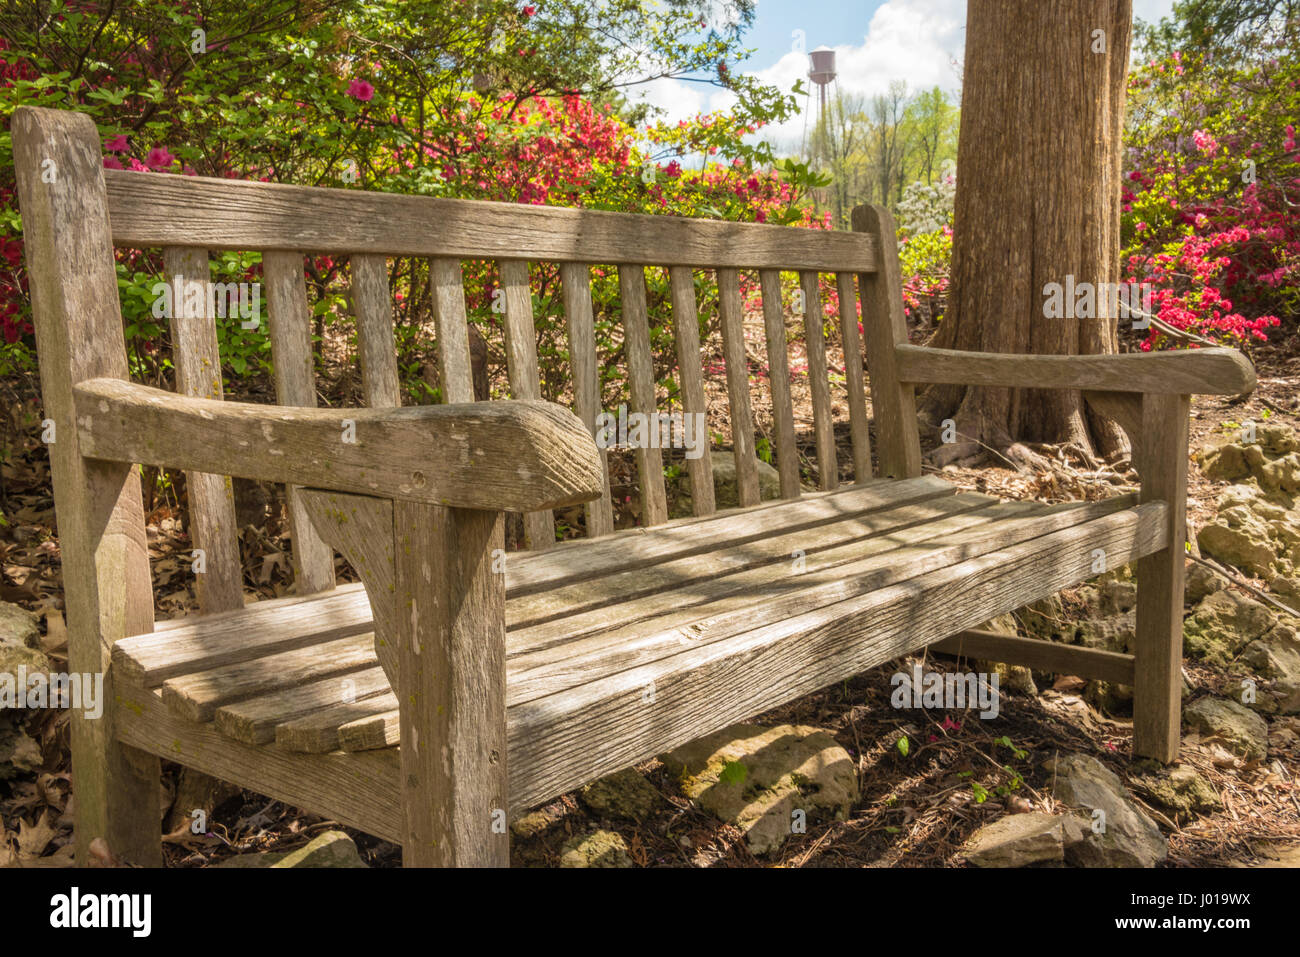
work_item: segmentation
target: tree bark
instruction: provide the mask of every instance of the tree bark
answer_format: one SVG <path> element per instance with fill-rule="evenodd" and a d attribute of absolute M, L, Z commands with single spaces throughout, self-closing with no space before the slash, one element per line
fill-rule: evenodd
<path fill-rule="evenodd" d="M 1119 214 L 1123 113 L 1131 30 L 1132 0 L 969 0 L 961 112 L 952 276 L 947 314 L 933 340 L 935 346 L 975 351 L 1045 354 L 1097 354 L 1118 352 L 1117 325 L 1108 296 L 1098 295 L 1093 318 L 1045 318 L 1045 285 L 1091 282 L 1098 291 L 1119 280 Z M 1088 411 L 1079 391 L 945 387 L 931 388 L 922 401 L 922 412 L 933 424 L 951 416 L 961 439 L 935 453 L 940 462 L 950 462 L 993 449 L 1018 462 L 1035 458 L 1022 441 L 1070 443 L 1086 454 L 1118 459 L 1128 454 L 1127 439 L 1114 423 Z"/>

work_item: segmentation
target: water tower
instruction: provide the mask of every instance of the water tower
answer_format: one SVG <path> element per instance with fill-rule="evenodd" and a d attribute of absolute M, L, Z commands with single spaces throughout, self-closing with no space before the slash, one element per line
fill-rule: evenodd
<path fill-rule="evenodd" d="M 819 115 L 824 114 L 826 108 L 828 87 L 836 79 L 835 56 L 835 51 L 828 47 L 822 46 L 810 52 L 810 69 L 808 75 L 809 79 L 818 86 L 819 94 Z"/>

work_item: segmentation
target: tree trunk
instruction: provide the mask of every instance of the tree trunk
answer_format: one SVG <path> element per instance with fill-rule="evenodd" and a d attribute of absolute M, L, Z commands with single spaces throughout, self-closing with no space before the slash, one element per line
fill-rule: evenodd
<path fill-rule="evenodd" d="M 1131 0 L 969 0 L 961 114 L 952 273 L 948 310 L 932 343 L 936 346 L 975 351 L 1045 354 L 1096 354 L 1117 352 L 1117 326 L 1110 297 L 1098 294 L 1092 318 L 1044 318 L 1047 283 L 1091 283 L 1099 292 L 1119 280 L 1119 208 L 1123 113 L 1131 28 Z M 1079 391 L 945 387 L 931 388 L 922 401 L 923 414 L 934 423 L 953 417 L 960 439 L 935 453 L 945 463 L 994 449 L 1018 462 L 1035 458 L 1021 441 L 1061 442 L 1114 459 L 1127 456 L 1128 443 L 1116 425 L 1088 411 Z"/>

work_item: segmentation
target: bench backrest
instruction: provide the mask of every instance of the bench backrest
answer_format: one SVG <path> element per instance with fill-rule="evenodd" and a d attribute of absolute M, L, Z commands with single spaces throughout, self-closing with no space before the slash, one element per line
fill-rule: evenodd
<path fill-rule="evenodd" d="M 76 455 L 70 386 L 92 376 L 128 377 L 111 248 L 162 248 L 166 279 L 207 284 L 209 250 L 260 250 L 278 403 L 300 406 L 316 405 L 304 255 L 348 255 L 365 402 L 374 407 L 400 403 L 387 258 L 428 258 L 444 402 L 474 401 L 461 261 L 496 260 L 504 295 L 504 329 L 510 391 L 513 398 L 540 398 L 535 334 L 529 290 L 529 263 L 558 263 L 566 317 L 574 411 L 593 430 L 602 409 L 589 271 L 593 264 L 617 267 L 631 412 L 657 411 L 644 268 L 668 269 L 682 412 L 706 412 L 693 270 L 715 270 L 740 505 L 757 504 L 759 489 L 740 280 L 741 270 L 757 270 L 762 298 L 774 423 L 773 450 L 784 498 L 800 494 L 779 271 L 799 271 L 804 302 L 804 328 L 821 484 L 834 489 L 837 473 L 819 275 L 834 274 L 839 296 L 855 479 L 870 478 L 871 460 L 856 301 L 860 299 L 877 434 L 878 475 L 901 478 L 920 474 L 919 451 L 911 389 L 896 377 L 894 346 L 906 340 L 894 229 L 888 211 L 871 206 L 854 210 L 853 233 L 106 170 L 94 125 L 80 114 L 23 108 L 15 114 L 13 128 L 46 413 L 57 422 L 60 454 L 52 456 L 60 523 L 90 521 L 87 545 L 103 547 L 104 522 L 125 535 L 118 546 L 137 553 L 144 538 L 137 477 Z M 192 538 L 205 553 L 206 573 L 198 577 L 201 606 L 215 612 L 243 604 L 231 482 L 224 476 L 188 475 Z M 214 316 L 205 314 L 172 321 L 174 357 L 179 392 L 220 399 L 222 386 Z M 289 490 L 297 591 L 328 590 L 334 583 L 332 553 L 318 538 Z M 669 517 L 660 450 L 640 449 L 637 458 L 644 524 L 659 524 Z M 687 459 L 695 514 L 715 510 L 710 458 Z M 588 535 L 614 531 L 607 468 L 605 495 L 587 506 Z M 524 516 L 529 545 L 544 548 L 555 540 L 552 515 Z M 88 476 L 105 485 L 101 493 L 86 489 Z M 78 534 L 63 549 L 67 562 Z"/>

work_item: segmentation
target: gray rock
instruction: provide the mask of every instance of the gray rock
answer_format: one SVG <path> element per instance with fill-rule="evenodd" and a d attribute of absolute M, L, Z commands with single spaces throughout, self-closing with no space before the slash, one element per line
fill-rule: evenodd
<path fill-rule="evenodd" d="M 1053 792 L 1057 799 L 1082 810 L 1086 819 L 1081 840 L 1066 841 L 1065 859 L 1068 864 L 1087 867 L 1151 867 L 1167 858 L 1167 842 L 1156 825 L 1133 801 L 1119 778 L 1096 759 L 1088 755 L 1074 754 L 1048 763 L 1053 774 Z"/>
<path fill-rule="evenodd" d="M 39 620 L 36 615 L 14 604 L 0 602 L 0 674 L 18 675 L 19 666 L 25 666 L 27 674 L 49 671 L 49 660 L 40 649 L 40 639 Z"/>
<path fill-rule="evenodd" d="M 734 455 L 733 451 L 709 450 L 714 484 L 715 506 L 720 509 L 737 507 L 739 502 Z M 760 500 L 776 499 L 780 497 L 779 474 L 775 468 L 760 459 L 757 463 L 760 494 Z M 694 514 L 690 495 L 689 472 L 685 466 L 677 480 L 678 494 L 671 517 L 686 517 Z"/>
<path fill-rule="evenodd" d="M 1199 815 L 1211 813 L 1222 809 L 1222 802 L 1219 796 L 1206 780 L 1191 767 L 1183 766 L 1165 769 L 1157 766 L 1148 772 L 1133 775 L 1132 782 L 1146 797 L 1169 812 L 1176 822 L 1184 823 Z"/>
<path fill-rule="evenodd" d="M 41 749 L 37 742 L 25 733 L 16 721 L 0 715 L 0 781 L 7 780 L 36 771 L 44 763 Z"/>
<path fill-rule="evenodd" d="M 1273 627 L 1276 617 L 1268 607 L 1231 589 L 1225 589 L 1210 594 L 1198 604 L 1189 618 L 1184 621 L 1184 641 L 1187 654 L 1221 667 L 1227 667 L 1247 644 L 1262 636 Z"/>
<path fill-rule="evenodd" d="M 246 854 L 224 860 L 213 866 L 221 868 L 363 868 L 367 866 L 361 858 L 355 844 L 347 834 L 337 831 L 326 831 L 301 848 L 287 852 L 269 852 Z"/>
<path fill-rule="evenodd" d="M 1226 750 L 1249 761 L 1263 760 L 1267 753 L 1268 741 L 1268 728 L 1264 719 L 1236 701 L 1214 697 L 1204 697 L 1184 707 L 1183 719 L 1186 724 L 1204 737 L 1221 743 Z"/>
<path fill-rule="evenodd" d="M 625 841 L 618 833 L 604 830 L 598 830 L 587 834 L 575 836 L 563 845 L 561 852 L 560 868 L 616 868 L 633 867 L 634 863 L 628 853 Z"/>
<path fill-rule="evenodd" d="M 1255 711 L 1270 714 L 1300 714 L 1300 620 L 1285 618 L 1260 639 L 1247 646 L 1238 662 L 1254 671 L 1249 676 L 1257 683 L 1255 702 L 1244 702 Z"/>
<path fill-rule="evenodd" d="M 1189 606 L 1193 606 L 1209 595 L 1228 587 L 1228 581 L 1225 577 L 1204 565 L 1197 563 L 1189 563 L 1186 571 L 1185 582 L 1185 601 Z"/>
<path fill-rule="evenodd" d="M 640 821 L 649 817 L 662 800 L 658 791 L 637 770 L 629 768 L 604 777 L 584 787 L 579 793 L 579 797 L 589 810 L 598 815 L 609 818 L 621 818 Z"/>
<path fill-rule="evenodd" d="M 1020 867 L 1041 862 L 1059 862 L 1063 860 L 1062 817 L 1041 812 L 1007 815 L 979 829 L 967 842 L 964 856 L 973 865 L 984 868 Z"/>
<path fill-rule="evenodd" d="M 723 821 L 734 824 L 745 834 L 748 846 L 755 855 L 777 850 L 799 823 L 829 817 L 844 820 L 859 795 L 855 765 L 847 753 L 827 731 L 813 727 L 785 725 L 773 727 L 737 725 L 679 748 L 661 759 L 671 775 L 679 779 L 684 794 Z"/>

